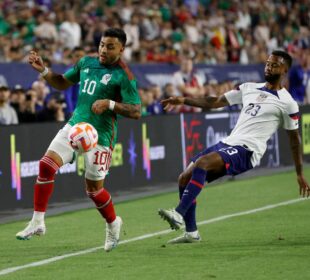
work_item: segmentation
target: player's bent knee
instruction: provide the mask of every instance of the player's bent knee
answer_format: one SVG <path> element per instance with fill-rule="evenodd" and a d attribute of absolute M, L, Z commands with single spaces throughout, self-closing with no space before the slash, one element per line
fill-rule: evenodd
<path fill-rule="evenodd" d="M 178 182 L 179 186 L 186 186 L 188 183 L 191 177 L 191 174 L 185 173 L 187 172 L 183 172 L 179 175 Z"/>
<path fill-rule="evenodd" d="M 47 180 L 53 180 L 55 175 L 55 174 L 59 168 L 59 167 L 55 161 L 51 158 L 47 156 L 44 156 L 40 159 L 39 164 L 39 178 L 43 178 Z"/>

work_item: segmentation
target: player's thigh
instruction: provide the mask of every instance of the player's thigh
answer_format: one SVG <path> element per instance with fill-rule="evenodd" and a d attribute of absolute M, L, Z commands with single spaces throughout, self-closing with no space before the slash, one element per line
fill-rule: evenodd
<path fill-rule="evenodd" d="M 213 151 L 209 153 L 201 156 L 195 162 L 195 167 L 197 167 L 216 174 L 217 173 L 222 173 L 225 168 L 225 163 L 222 158 L 220 154 L 217 152 Z"/>
<path fill-rule="evenodd" d="M 109 171 L 112 155 L 112 151 L 109 147 L 105 147 L 101 145 L 98 145 L 90 151 L 84 154 L 85 166 L 86 171 L 85 172 L 85 178 L 92 181 L 99 181 L 104 179 Z"/>
<path fill-rule="evenodd" d="M 61 128 L 50 144 L 47 150 L 46 155 L 57 158 L 56 154 L 57 155 L 58 155 L 62 162 L 62 164 L 65 164 L 73 161 L 75 156 L 75 153 L 68 140 L 68 134 L 71 127 L 68 123 L 62 129 Z"/>

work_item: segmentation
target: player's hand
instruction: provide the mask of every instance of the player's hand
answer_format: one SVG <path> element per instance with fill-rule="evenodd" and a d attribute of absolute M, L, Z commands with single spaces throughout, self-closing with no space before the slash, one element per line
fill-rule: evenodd
<path fill-rule="evenodd" d="M 184 102 L 185 98 L 183 97 L 170 97 L 167 99 L 165 99 L 161 101 L 161 103 L 166 111 L 170 111 L 175 108 L 175 106 L 184 104 Z"/>
<path fill-rule="evenodd" d="M 92 107 L 92 111 L 96 114 L 101 114 L 109 109 L 109 100 L 107 99 L 103 99 L 101 100 L 97 100 L 93 103 Z"/>
<path fill-rule="evenodd" d="M 30 51 L 28 59 L 28 61 L 34 69 L 35 69 L 39 72 L 43 72 L 45 68 L 44 62 L 43 61 L 41 57 L 41 56 L 38 55 L 37 52 L 33 51 Z"/>
<path fill-rule="evenodd" d="M 300 195 L 303 197 L 309 197 L 310 195 L 310 188 L 309 184 L 306 180 L 303 175 L 299 175 L 298 177 L 297 175 L 297 180 L 299 185 Z"/>

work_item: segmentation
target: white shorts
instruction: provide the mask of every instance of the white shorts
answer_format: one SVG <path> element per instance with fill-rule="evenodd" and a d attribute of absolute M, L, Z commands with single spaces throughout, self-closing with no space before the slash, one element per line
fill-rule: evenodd
<path fill-rule="evenodd" d="M 109 147 L 105 147 L 98 144 L 95 148 L 90 151 L 86 153 L 82 154 L 84 158 L 85 164 L 85 178 L 95 181 L 103 180 L 107 174 L 109 170 L 110 165 L 112 156 L 112 151 Z M 66 124 L 57 134 L 52 141 L 48 149 L 55 152 L 62 158 L 63 164 L 71 163 L 74 158 L 74 154 L 75 152 L 69 143 L 68 138 L 68 133 L 72 125 Z"/>

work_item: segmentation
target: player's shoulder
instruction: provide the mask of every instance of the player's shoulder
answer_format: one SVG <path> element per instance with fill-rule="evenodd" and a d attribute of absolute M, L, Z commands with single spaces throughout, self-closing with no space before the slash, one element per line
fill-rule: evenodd
<path fill-rule="evenodd" d="M 127 63 L 126 63 L 122 60 L 120 59 L 117 64 L 117 65 L 121 70 L 124 75 L 129 79 L 127 80 L 133 80 L 135 79 L 134 75 L 130 69 Z"/>
<path fill-rule="evenodd" d="M 99 61 L 97 56 L 84 56 L 79 60 L 85 63 L 98 63 L 98 61 Z"/>
<path fill-rule="evenodd" d="M 98 63 L 98 58 L 93 56 L 85 56 L 81 58 L 77 63 L 81 68 L 89 67 L 94 66 L 96 66 Z"/>
<path fill-rule="evenodd" d="M 298 106 L 297 102 L 294 99 L 287 89 L 283 87 L 283 88 L 278 91 L 279 98 L 284 102 L 288 104 L 293 104 Z"/>
<path fill-rule="evenodd" d="M 262 88 L 265 84 L 265 83 L 248 82 L 247 82 L 245 83 L 243 83 L 238 86 L 240 89 L 245 90 L 250 90 Z"/>

